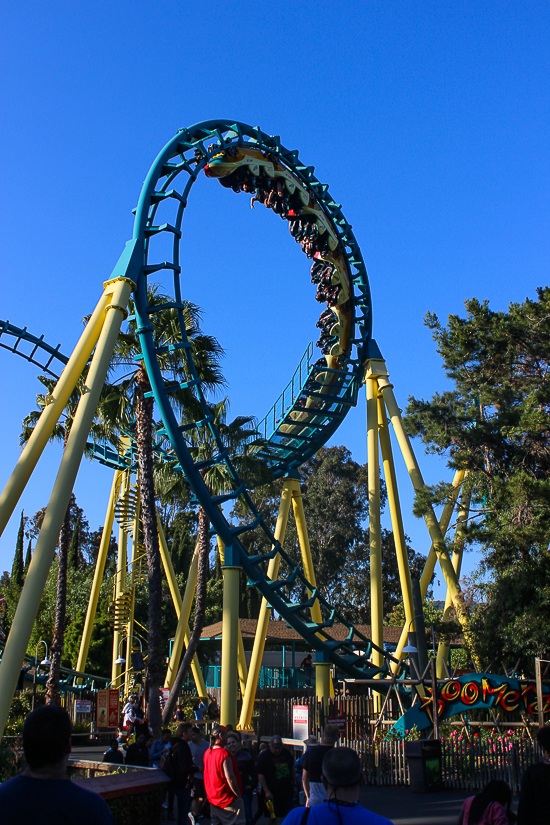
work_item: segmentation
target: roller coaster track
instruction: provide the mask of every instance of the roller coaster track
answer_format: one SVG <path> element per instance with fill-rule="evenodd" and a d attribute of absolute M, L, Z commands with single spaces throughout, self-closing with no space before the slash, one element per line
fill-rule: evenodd
<path fill-rule="evenodd" d="M 315 587 L 310 584 L 294 560 L 282 548 L 253 502 L 246 483 L 242 481 L 215 425 L 202 388 L 184 323 L 185 299 L 182 295 L 180 252 L 183 217 L 191 190 L 202 171 L 228 188 L 253 193 L 253 199 L 272 209 L 289 223 L 290 232 L 313 263 L 310 278 L 317 287 L 317 300 L 328 304 L 317 324 L 322 329 L 319 344 L 324 357 L 314 362 L 310 345 L 284 390 L 258 427 L 265 444 L 256 455 L 266 461 L 275 477 L 296 476 L 299 467 L 331 437 L 351 407 L 356 404 L 366 359 L 378 355 L 371 337 L 371 300 L 365 265 L 350 225 L 325 185 L 316 179 L 313 167 L 301 163 L 297 150 L 288 151 L 278 139 L 256 128 L 232 121 L 208 121 L 178 132 L 156 158 L 145 181 L 135 213 L 134 232 L 110 277 L 129 277 L 136 283 L 134 316 L 144 361 L 164 427 L 157 434 L 156 452 L 184 473 L 197 502 L 203 507 L 226 548 L 226 563 L 240 563 L 249 579 L 281 617 L 315 649 L 355 679 L 387 674 L 392 657 L 382 650 L 382 667 L 369 660 L 376 646 L 335 610 Z M 0 321 L 0 343 L 54 376 L 53 361 L 65 364 L 68 359 L 41 339 Z M 166 385 L 158 359 L 168 348 L 183 350 L 191 378 L 183 384 Z M 193 390 L 203 413 L 196 421 L 180 424 L 169 396 L 182 387 Z M 167 308 L 177 311 L 180 340 L 164 344 L 154 339 L 155 314 Z M 148 279 L 162 271 L 173 277 L 173 301 L 162 305 L 148 303 Z M 94 457 L 108 466 L 123 469 L 137 466 L 133 447 L 122 456 L 109 446 L 94 444 Z M 201 471 L 222 462 L 233 489 L 222 495 L 210 495 Z M 189 448 L 191 438 L 205 427 L 218 450 L 210 459 L 196 463 Z M 241 541 L 243 534 L 263 533 L 273 548 L 268 552 L 249 556 Z M 247 507 L 249 522 L 236 526 L 228 521 L 220 505 L 238 499 Z M 280 553 L 279 579 L 272 581 L 265 576 L 265 563 Z M 155 260 L 155 241 L 169 239 L 170 259 Z M 346 627 L 346 639 L 336 641 L 328 632 L 336 622 Z M 320 623 L 310 620 L 310 609 L 317 600 L 323 617 Z M 12 347 L 1 342 L 3 334 L 16 338 Z M 31 353 L 22 352 L 21 341 L 28 341 Z M 171 210 L 168 220 L 159 215 Z M 38 361 L 38 352 L 48 356 Z M 295 598 L 295 592 L 309 595 Z"/>
<path fill-rule="evenodd" d="M 20 356 L 54 378 L 58 378 L 61 371 L 59 367 L 65 366 L 69 359 L 60 350 L 60 345 L 54 348 L 45 341 L 43 335 L 38 337 L 29 332 L 27 327 L 20 328 L 0 319 L 0 347 Z M 134 543 L 134 551 L 132 560 L 123 571 L 123 590 L 117 599 L 115 592 L 111 596 L 108 612 L 115 630 L 122 631 L 128 620 L 133 591 L 136 585 L 146 579 L 146 565 L 145 548 L 138 538 Z M 107 445 L 92 442 L 88 444 L 94 458 L 114 469 L 135 469 L 137 465 L 133 443 L 127 448 L 120 444 L 121 453 L 117 453 L 113 448 Z M 119 478 L 115 516 L 120 526 L 130 538 L 134 539 L 133 532 L 137 493 L 135 486 L 131 486 L 124 496 L 119 496 L 120 480 Z"/>
<path fill-rule="evenodd" d="M 317 299 L 328 304 L 320 319 L 324 358 L 312 364 L 307 352 L 289 384 L 259 427 L 267 442 L 259 454 L 271 468 L 275 477 L 296 474 L 297 468 L 327 442 L 356 400 L 371 339 L 371 300 L 365 265 L 351 227 L 327 189 L 314 175 L 314 168 L 302 163 L 297 152 L 286 149 L 278 139 L 243 123 L 224 120 L 204 122 L 178 132 L 157 156 L 145 180 L 136 210 L 133 234 L 111 276 L 127 276 L 135 282 L 135 319 L 144 361 L 164 427 L 158 436 L 172 445 L 164 454 L 182 469 L 193 492 L 226 547 L 226 563 L 241 564 L 250 581 L 277 611 L 311 646 L 355 678 L 387 673 L 390 657 L 383 650 L 384 664 L 378 668 L 369 658 L 376 646 L 341 616 L 307 580 L 293 559 L 280 546 L 254 503 L 245 482 L 241 480 L 214 423 L 193 358 L 185 326 L 180 249 L 183 217 L 192 188 L 202 171 L 233 190 L 248 192 L 289 222 L 289 229 L 308 257 L 313 258 L 312 281 L 318 285 Z M 184 384 L 166 385 L 158 359 L 169 347 L 181 349 L 188 364 L 190 379 Z M 203 413 L 193 422 L 181 424 L 169 396 L 181 387 L 193 390 Z M 181 336 L 176 343 L 164 344 L 155 337 L 155 314 L 169 307 L 177 312 Z M 173 278 L 173 302 L 159 306 L 148 302 L 148 279 L 162 272 Z M 211 495 L 201 472 L 222 461 L 232 489 L 223 495 Z M 206 428 L 217 449 L 212 458 L 196 463 L 189 447 L 200 428 Z M 241 541 L 242 535 L 261 531 L 272 546 L 271 552 L 249 556 Z M 228 522 L 220 505 L 238 499 L 246 506 L 249 522 L 236 526 Z M 282 557 L 279 578 L 273 582 L 266 577 L 263 564 L 279 553 Z M 335 641 L 328 631 L 337 622 L 347 626 L 345 641 Z M 316 598 L 320 605 L 323 622 L 313 622 L 308 614 Z M 171 254 L 166 261 L 155 257 L 157 245 Z M 292 593 L 310 591 L 309 597 L 295 600 Z"/>
<path fill-rule="evenodd" d="M 57 379 L 70 358 L 60 351 L 60 345 L 53 347 L 44 340 L 44 335 L 38 337 L 29 332 L 27 327 L 20 328 L 7 321 L 0 320 L 0 347 L 21 357 L 30 363 L 39 367 L 41 371 Z M 113 469 L 125 470 L 129 468 L 135 471 L 137 467 L 137 457 L 133 443 L 127 448 L 121 447 L 118 453 L 111 445 L 89 442 L 87 446 L 96 460 Z"/>

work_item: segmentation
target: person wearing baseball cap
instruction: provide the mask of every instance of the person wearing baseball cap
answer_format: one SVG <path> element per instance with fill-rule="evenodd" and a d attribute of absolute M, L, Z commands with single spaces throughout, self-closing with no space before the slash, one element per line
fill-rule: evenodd
<path fill-rule="evenodd" d="M 227 735 L 227 728 L 219 724 L 214 724 L 211 732 L 209 749 L 204 753 L 204 783 L 207 796 L 210 806 L 210 816 L 212 825 L 245 825 L 245 818 L 243 802 L 241 781 L 237 762 L 234 756 L 226 749 Z"/>
<path fill-rule="evenodd" d="M 293 757 L 289 750 L 283 747 L 282 737 L 274 734 L 271 738 L 269 749 L 261 752 L 258 757 L 257 764 L 258 779 L 262 788 L 266 802 L 272 800 L 276 817 L 285 817 L 293 806 L 293 800 L 297 792 L 297 784 Z"/>
<path fill-rule="evenodd" d="M 359 804 L 359 795 L 363 777 L 361 762 L 356 752 L 349 747 L 331 747 L 325 755 L 322 764 L 322 779 L 327 800 L 310 808 L 300 807 L 292 809 L 281 825 L 318 825 L 394 825 L 391 821 L 370 811 Z"/>

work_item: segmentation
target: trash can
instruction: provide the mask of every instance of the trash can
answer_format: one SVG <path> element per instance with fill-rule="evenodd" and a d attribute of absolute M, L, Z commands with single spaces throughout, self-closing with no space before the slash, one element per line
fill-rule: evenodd
<path fill-rule="evenodd" d="M 441 757 L 441 744 L 439 740 L 425 740 L 406 741 L 405 745 L 405 751 L 409 767 L 411 792 L 424 793 L 443 789 Z"/>

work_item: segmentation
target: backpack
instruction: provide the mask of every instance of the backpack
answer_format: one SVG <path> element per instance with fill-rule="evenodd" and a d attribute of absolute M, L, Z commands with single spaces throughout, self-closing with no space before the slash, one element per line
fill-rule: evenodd
<path fill-rule="evenodd" d="M 163 750 L 160 758 L 159 767 L 168 777 L 168 778 L 173 779 L 174 775 L 174 766 L 172 756 L 172 752 L 173 746 L 170 747 Z"/>

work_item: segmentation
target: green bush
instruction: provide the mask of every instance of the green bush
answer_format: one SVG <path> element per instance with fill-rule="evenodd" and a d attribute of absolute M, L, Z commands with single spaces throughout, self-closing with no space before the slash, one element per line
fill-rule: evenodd
<path fill-rule="evenodd" d="M 20 739 L 15 740 L 9 740 L 4 743 L 0 743 L 0 783 L 16 775 L 22 770 L 25 765 L 25 761 L 22 752 L 22 744 Z"/>
<path fill-rule="evenodd" d="M 90 722 L 84 721 L 74 722 L 72 728 L 72 733 L 75 734 L 90 733 L 91 729 Z"/>

